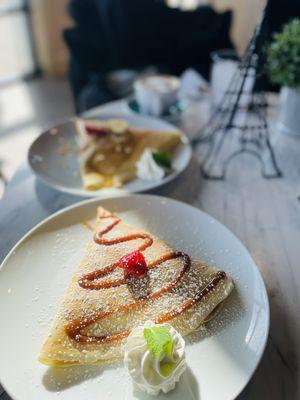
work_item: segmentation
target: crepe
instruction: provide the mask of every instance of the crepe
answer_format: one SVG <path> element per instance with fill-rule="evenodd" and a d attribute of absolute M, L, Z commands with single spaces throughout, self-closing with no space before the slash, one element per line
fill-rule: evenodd
<path fill-rule="evenodd" d="M 121 219 L 100 207 L 98 213 L 93 238 L 87 247 L 86 254 L 81 263 L 69 286 L 64 300 L 53 323 L 40 353 L 39 360 L 43 363 L 54 366 L 64 366 L 82 364 L 97 364 L 117 359 L 123 356 L 124 341 L 132 329 L 148 320 L 158 323 L 167 321 L 184 336 L 196 330 L 220 303 L 227 298 L 233 288 L 233 281 L 224 273 L 195 260 L 191 260 L 187 254 L 174 251 L 171 247 L 157 237 L 125 223 Z M 142 252 L 147 263 L 147 276 L 141 280 L 135 278 L 124 280 L 124 271 L 120 266 L 120 258 L 135 250 Z"/>
<path fill-rule="evenodd" d="M 75 122 L 78 134 L 78 141 L 80 149 L 81 167 L 81 172 L 83 183 L 86 189 L 91 190 L 95 190 L 106 187 L 119 187 L 132 180 L 136 177 L 136 163 L 140 158 L 146 148 L 150 148 L 162 151 L 172 152 L 181 141 L 181 135 L 179 131 L 156 131 L 132 127 L 126 121 L 121 119 L 101 120 L 85 120 L 77 118 Z"/>

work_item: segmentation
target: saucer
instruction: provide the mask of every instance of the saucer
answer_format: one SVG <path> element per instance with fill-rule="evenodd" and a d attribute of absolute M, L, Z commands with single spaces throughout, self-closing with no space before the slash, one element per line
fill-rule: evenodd
<path fill-rule="evenodd" d="M 184 111 L 186 110 L 187 106 L 187 102 L 183 100 L 179 100 L 174 104 L 161 115 L 160 118 L 164 119 L 170 122 L 179 119 Z M 140 115 L 147 115 L 142 112 L 138 103 L 136 99 L 132 98 L 126 101 L 126 103 L 127 107 L 133 112 Z"/>

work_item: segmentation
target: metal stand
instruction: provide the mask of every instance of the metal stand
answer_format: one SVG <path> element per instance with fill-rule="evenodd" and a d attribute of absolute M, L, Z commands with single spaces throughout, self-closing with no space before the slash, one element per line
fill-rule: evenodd
<path fill-rule="evenodd" d="M 261 22 L 257 26 L 252 38 L 223 98 L 207 123 L 192 143 L 196 144 L 207 143 L 209 147 L 201 166 L 202 175 L 208 179 L 224 179 L 228 165 L 233 158 L 242 153 L 247 153 L 251 154 L 260 160 L 262 167 L 262 176 L 266 178 L 281 177 L 281 172 L 277 164 L 273 148 L 271 144 L 267 119 L 267 102 L 264 90 L 265 84 L 265 76 L 261 72 L 265 62 L 265 51 L 263 47 L 266 41 L 267 31 L 267 21 L 269 5 L 267 1 Z"/>

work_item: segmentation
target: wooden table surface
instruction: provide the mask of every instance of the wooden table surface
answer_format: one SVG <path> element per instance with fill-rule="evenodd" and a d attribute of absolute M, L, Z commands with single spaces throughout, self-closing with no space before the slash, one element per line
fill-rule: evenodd
<path fill-rule="evenodd" d="M 263 276 L 269 296 L 271 316 L 270 333 L 266 349 L 261 362 L 247 387 L 238 398 L 239 400 L 254 399 L 291 400 L 300 398 L 300 232 L 300 139 L 289 137 L 276 133 L 273 138 L 278 162 L 283 173 L 283 178 L 268 180 L 261 178 L 259 161 L 247 154 L 233 160 L 229 167 L 226 181 L 209 181 L 202 178 L 198 162 L 199 154 L 194 156 L 188 168 L 178 179 L 153 193 L 177 199 L 193 205 L 212 215 L 229 228 L 246 246 L 255 260 Z M 37 181 L 25 164 L 19 170 L 9 185 L 0 205 L 0 260 L 1 262 L 13 245 L 31 228 L 47 216 L 64 207 L 82 199 L 61 193 Z M 207 105 L 198 103 L 191 106 L 185 114 L 181 124 L 188 134 L 192 135 L 200 124 Z M 111 110 L 118 111 L 125 110 L 124 103 L 120 102 L 104 106 Z M 0 387 L 0 396 L 1 400 L 10 398 Z"/>

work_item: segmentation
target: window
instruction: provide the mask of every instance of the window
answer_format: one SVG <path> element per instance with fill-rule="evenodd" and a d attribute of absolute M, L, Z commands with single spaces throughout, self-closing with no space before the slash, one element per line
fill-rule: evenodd
<path fill-rule="evenodd" d="M 33 54 L 29 17 L 29 8 L 26 0 L 0 0 L 0 49 L 1 53 L 0 74 L 0 82 L 6 81 L 11 79 L 28 75 L 34 72 L 35 68 L 35 64 Z"/>

